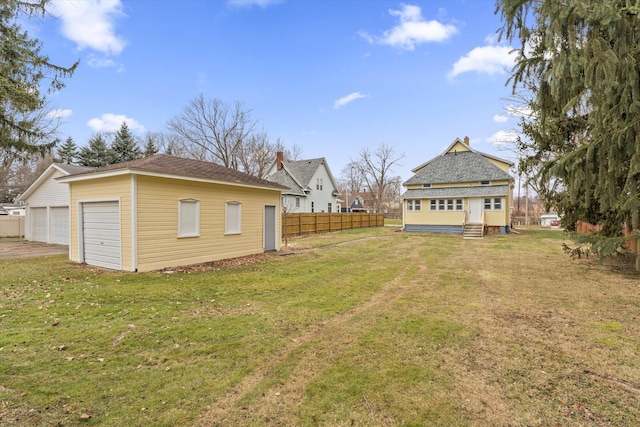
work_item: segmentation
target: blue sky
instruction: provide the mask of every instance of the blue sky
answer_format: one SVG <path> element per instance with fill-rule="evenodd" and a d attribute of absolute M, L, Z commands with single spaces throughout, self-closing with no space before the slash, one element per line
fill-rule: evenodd
<path fill-rule="evenodd" d="M 499 145 L 513 138 L 517 122 L 506 81 L 514 61 L 513 47 L 498 41 L 496 31 L 502 26 L 493 0 L 437 0 L 400 2 L 381 0 L 153 0 L 52 0 L 53 17 L 28 22 L 29 30 L 44 43 L 43 50 L 55 64 L 68 65 L 80 58 L 80 67 L 61 92 L 48 96 L 58 115 L 64 120 L 59 132 L 62 139 L 71 136 L 79 147 L 85 145 L 94 132 L 115 130 L 125 120 L 134 133 L 167 132 L 166 123 L 199 94 L 231 103 L 241 100 L 273 142 L 279 137 L 287 146 L 300 145 L 303 158 L 325 157 L 337 179 L 343 167 L 365 147 L 373 149 L 383 142 L 405 157 L 394 171 L 405 180 L 412 176 L 411 169 L 442 152 L 457 137 L 469 136 L 473 148 L 505 158 L 514 157 Z"/>

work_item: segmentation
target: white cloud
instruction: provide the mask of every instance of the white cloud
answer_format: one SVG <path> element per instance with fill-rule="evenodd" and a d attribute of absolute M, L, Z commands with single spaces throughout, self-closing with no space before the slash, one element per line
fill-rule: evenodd
<path fill-rule="evenodd" d="M 360 32 L 360 36 L 371 43 L 376 43 L 406 50 L 414 50 L 416 45 L 431 42 L 440 42 L 449 38 L 458 32 L 457 28 L 452 25 L 445 25 L 435 20 L 425 21 L 422 16 L 420 7 L 414 5 L 400 4 L 400 10 L 389 10 L 390 14 L 399 18 L 400 23 L 392 28 L 386 31 L 380 37 L 372 36 L 365 32 Z"/>
<path fill-rule="evenodd" d="M 88 61 L 88 65 L 93 68 L 104 68 L 117 67 L 118 65 L 114 60 L 106 58 L 99 58 L 92 55 L 90 55 Z"/>
<path fill-rule="evenodd" d="M 130 130 L 144 132 L 145 128 L 134 119 L 126 117 L 125 115 L 119 115 L 111 113 L 105 113 L 99 118 L 94 118 L 88 121 L 87 125 L 97 132 L 114 132 L 120 129 L 123 122 L 126 123 Z"/>
<path fill-rule="evenodd" d="M 499 123 L 503 123 L 507 121 L 508 119 L 508 117 L 504 115 L 500 115 L 496 114 L 493 118 L 493 121 Z"/>
<path fill-rule="evenodd" d="M 494 145 L 499 146 L 515 142 L 519 135 L 519 133 L 501 130 L 492 135 L 492 136 L 486 140 Z"/>
<path fill-rule="evenodd" d="M 55 109 L 47 113 L 47 117 L 54 119 L 59 119 L 71 116 L 73 114 L 71 109 Z"/>
<path fill-rule="evenodd" d="M 283 2 L 283 0 L 227 0 L 227 3 L 232 6 L 251 8 L 253 5 L 263 8 L 269 7 L 267 6 L 278 4 Z"/>
<path fill-rule="evenodd" d="M 334 105 L 333 106 L 334 109 L 338 109 L 344 106 L 349 103 L 359 99 L 368 97 L 358 92 L 354 92 L 335 101 Z"/>
<path fill-rule="evenodd" d="M 467 54 L 462 57 L 453 65 L 453 69 L 449 74 L 450 78 L 466 72 L 475 72 L 492 75 L 495 74 L 502 74 L 514 66 L 516 54 L 512 47 L 506 46 L 502 46 L 486 45 L 488 46 L 477 47 L 473 49 Z"/>
<path fill-rule="evenodd" d="M 87 48 L 107 54 L 119 54 L 124 48 L 126 44 L 122 37 L 116 34 L 114 26 L 115 19 L 124 16 L 121 0 L 53 0 L 51 12 L 62 21 L 62 31 L 65 37 L 75 42 L 79 50 Z"/>

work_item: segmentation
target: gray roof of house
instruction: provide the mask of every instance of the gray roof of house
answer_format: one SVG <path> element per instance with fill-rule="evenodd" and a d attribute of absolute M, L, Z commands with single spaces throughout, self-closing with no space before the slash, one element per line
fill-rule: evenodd
<path fill-rule="evenodd" d="M 496 186 L 484 186 L 462 187 L 430 188 L 410 189 L 403 193 L 401 197 L 405 199 L 427 199 L 444 198 L 467 197 L 480 197 L 505 196 L 509 194 L 509 185 L 498 185 Z"/>
<path fill-rule="evenodd" d="M 481 153 L 472 151 L 465 151 L 463 152 L 445 153 L 433 159 L 429 162 L 411 178 L 404 185 L 420 184 L 455 183 L 491 180 L 499 180 L 512 179 L 510 175 L 486 159 Z"/>
<path fill-rule="evenodd" d="M 306 195 L 303 188 L 299 185 L 291 175 L 284 168 L 277 171 L 273 174 L 267 177 L 268 180 L 289 188 L 289 191 L 284 191 L 283 194 L 300 196 L 304 196 Z"/>
<path fill-rule="evenodd" d="M 306 196 L 305 190 L 311 190 L 310 182 L 318 169 L 322 164 L 326 164 L 326 158 L 317 158 L 313 159 L 301 160 L 294 161 L 282 160 L 282 169 L 276 171 L 265 178 L 269 180 L 285 186 L 291 190 L 282 194 L 287 194 L 301 196 Z M 334 187 L 336 186 L 327 164 L 327 171 L 333 183 Z"/>
<path fill-rule="evenodd" d="M 73 174 L 88 171 L 94 169 L 93 167 L 75 165 L 60 163 L 54 163 L 56 164 L 54 165 L 63 170 L 69 174 Z"/>

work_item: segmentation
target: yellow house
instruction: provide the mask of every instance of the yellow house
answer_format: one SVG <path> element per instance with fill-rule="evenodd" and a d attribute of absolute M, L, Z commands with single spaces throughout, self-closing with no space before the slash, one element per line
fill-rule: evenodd
<path fill-rule="evenodd" d="M 280 249 L 281 233 L 279 220 L 281 192 L 286 188 L 272 182 L 248 175 L 213 163 L 158 154 L 150 157 L 100 168 L 59 178 L 58 181 L 68 183 L 70 192 L 70 260 L 77 262 L 116 270 L 135 271 L 147 271 L 237 257 Z"/>
<path fill-rule="evenodd" d="M 481 237 L 487 232 L 506 233 L 510 230 L 513 186 L 514 180 L 509 173 L 512 162 L 477 151 L 470 147 L 468 136 L 463 141 L 457 138 L 441 155 L 413 169 L 415 175 L 403 184 L 406 188 L 403 198 L 403 227 L 405 231 L 461 234 L 468 238 Z"/>

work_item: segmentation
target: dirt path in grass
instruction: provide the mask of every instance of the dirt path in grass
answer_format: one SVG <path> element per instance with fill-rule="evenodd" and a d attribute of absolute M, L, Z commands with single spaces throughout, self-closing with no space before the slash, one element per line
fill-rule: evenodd
<path fill-rule="evenodd" d="M 405 284 L 405 279 L 412 267 L 419 264 L 415 251 L 408 251 L 405 265 L 397 276 L 385 284 L 378 292 L 358 306 L 348 311 L 325 320 L 312 326 L 271 358 L 269 362 L 259 367 L 211 405 L 205 413 L 195 422 L 193 426 L 237 426 L 255 423 L 263 425 L 296 425 L 298 421 L 297 412 L 307 387 L 315 378 L 334 363 L 339 356 L 367 330 L 378 321 L 380 316 L 384 315 L 385 309 L 404 296 L 412 288 Z M 291 373 L 284 382 L 277 382 L 276 386 L 263 390 L 262 384 L 273 379 L 273 370 L 291 358 L 300 348 L 304 348 Z M 257 390 L 262 390 L 263 394 L 246 405 L 241 404 L 242 400 Z"/>

